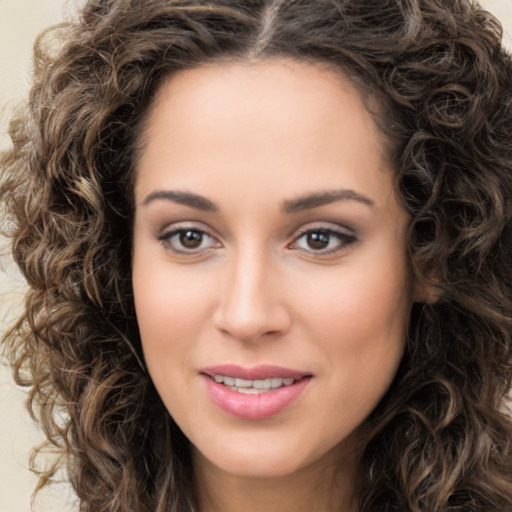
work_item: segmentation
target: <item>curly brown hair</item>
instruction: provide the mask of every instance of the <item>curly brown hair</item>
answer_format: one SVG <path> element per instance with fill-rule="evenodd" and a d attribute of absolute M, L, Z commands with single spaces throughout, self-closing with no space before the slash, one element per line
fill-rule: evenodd
<path fill-rule="evenodd" d="M 414 305 L 404 357 L 390 389 L 362 428 L 363 455 L 360 466 L 361 512 L 512 511 L 512 421 L 503 404 L 512 378 L 512 285 L 510 220 L 512 208 L 512 59 L 501 46 L 501 28 L 496 19 L 469 0 L 90 0 L 77 20 L 43 35 L 36 44 L 34 79 L 27 110 L 11 122 L 12 148 L 1 156 L 0 203 L 11 227 L 13 254 L 29 285 L 25 309 L 4 340 L 18 384 L 30 387 L 29 406 L 53 446 L 63 453 L 69 477 L 84 512 L 181 512 L 197 510 L 189 443 L 164 408 L 144 367 L 131 286 L 131 235 L 133 171 L 145 115 L 160 84 L 172 73 L 219 59 L 260 59 L 278 57 L 326 63 L 347 75 L 360 90 L 377 99 L 386 114 L 377 121 L 390 138 L 398 188 L 411 220 L 407 243 L 416 279 L 435 287 L 436 301 Z M 57 465 L 41 472 L 41 486 L 51 479 Z M 56 51 L 46 40 L 57 35 L 61 43 Z"/>

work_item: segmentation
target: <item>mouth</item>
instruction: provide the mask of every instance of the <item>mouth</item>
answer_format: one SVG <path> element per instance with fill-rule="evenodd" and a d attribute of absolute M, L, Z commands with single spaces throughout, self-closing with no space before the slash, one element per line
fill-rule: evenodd
<path fill-rule="evenodd" d="M 245 394 L 257 394 L 266 393 L 286 386 L 290 386 L 296 383 L 297 379 L 279 377 L 269 378 L 262 380 L 258 379 L 254 380 L 250 380 L 217 374 L 212 376 L 208 375 L 208 376 L 217 383 L 221 384 L 230 390 Z"/>
<path fill-rule="evenodd" d="M 311 373 L 303 372 L 285 368 L 265 365 L 249 369 L 233 365 L 223 365 L 204 369 L 199 373 L 205 381 L 207 392 L 213 402 L 226 413 L 241 419 L 250 420 L 265 419 L 280 413 L 296 402 L 304 392 L 314 377 Z"/>

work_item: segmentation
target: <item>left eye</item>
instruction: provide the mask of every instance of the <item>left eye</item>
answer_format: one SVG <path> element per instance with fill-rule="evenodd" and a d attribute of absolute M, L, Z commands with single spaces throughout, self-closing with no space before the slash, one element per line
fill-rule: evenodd
<path fill-rule="evenodd" d="M 218 243 L 213 237 L 204 231 L 196 228 L 178 228 L 164 233 L 158 237 L 164 248 L 177 253 L 193 253 L 207 248 L 215 247 Z"/>
<path fill-rule="evenodd" d="M 345 233 L 323 228 L 324 229 L 313 229 L 303 232 L 294 242 L 294 247 L 308 252 L 325 253 L 329 253 L 336 252 L 345 248 L 356 240 L 354 236 Z"/>

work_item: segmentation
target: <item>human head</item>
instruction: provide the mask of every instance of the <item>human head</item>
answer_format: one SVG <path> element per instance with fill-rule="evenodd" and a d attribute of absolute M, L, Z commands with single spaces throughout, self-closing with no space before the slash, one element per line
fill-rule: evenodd
<path fill-rule="evenodd" d="M 499 28 L 487 14 L 465 1 L 369 1 L 218 2 L 118 1 L 89 2 L 58 55 L 38 62 L 29 122 L 15 133 L 15 148 L 4 160 L 13 173 L 7 188 L 15 193 L 12 207 L 19 227 L 14 237 L 16 258 L 33 290 L 24 323 L 37 335 L 29 345 L 27 333 L 18 361 L 32 361 L 36 396 L 48 400 L 62 395 L 69 404 L 73 447 L 87 440 L 89 453 L 102 453 L 96 466 L 108 477 L 95 486 L 85 476 L 94 463 L 74 473 L 79 494 L 100 501 L 116 480 L 118 496 L 133 492 L 120 466 L 130 452 L 134 475 L 146 464 L 147 432 L 155 432 L 178 452 L 174 464 L 187 466 L 186 443 L 172 430 L 147 377 L 139 368 L 140 349 L 130 290 L 130 222 L 134 164 L 147 110 L 160 83 L 170 74 L 219 59 L 247 60 L 283 56 L 301 61 L 319 61 L 340 70 L 362 91 L 383 130 L 390 136 L 390 156 L 396 170 L 397 188 L 412 219 L 408 244 L 416 280 L 435 286 L 435 299 L 414 309 L 405 357 L 393 387 L 368 422 L 367 449 L 362 464 L 367 470 L 388 459 L 397 465 L 388 477 L 372 477 L 367 507 L 396 486 L 405 488 L 411 503 L 439 499 L 443 492 L 442 471 L 455 470 L 438 444 L 431 442 L 441 427 L 451 440 L 463 428 L 465 443 L 476 442 L 484 423 L 468 423 L 477 408 L 496 408 L 510 382 L 508 373 L 510 284 L 501 235 L 510 213 L 511 63 L 499 47 Z M 430 467 L 439 480 L 425 499 L 421 494 L 424 467 Z M 153 449 L 148 475 L 160 474 L 165 461 Z M 166 487 L 159 482 L 140 486 L 153 498 Z M 45 363 L 30 355 L 36 341 L 45 345 Z M 412 450 L 413 442 L 425 449 L 424 462 L 414 467 L 418 455 Z M 407 467 L 410 481 L 400 483 L 399 467 Z M 120 419 L 126 424 L 122 436 L 114 439 Z M 27 167 L 27 180 L 19 180 L 21 163 Z M 111 448 L 108 457 L 100 448 L 102 438 Z M 111 389 L 102 401 L 95 392 Z M 467 454 L 467 464 L 477 467 L 477 461 Z M 92 420 L 96 425 L 92 430 L 84 427 Z"/>

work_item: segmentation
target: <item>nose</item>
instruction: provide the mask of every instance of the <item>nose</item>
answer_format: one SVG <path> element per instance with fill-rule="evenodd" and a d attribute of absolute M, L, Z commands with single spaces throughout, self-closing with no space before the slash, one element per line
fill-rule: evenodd
<path fill-rule="evenodd" d="M 291 315 L 286 303 L 282 280 L 276 268 L 265 258 L 249 252 L 228 263 L 229 267 L 225 273 L 226 278 L 219 292 L 218 306 L 214 314 L 214 325 L 225 334 L 242 342 L 253 342 L 264 338 L 280 336 L 289 330 L 291 323 Z"/>

